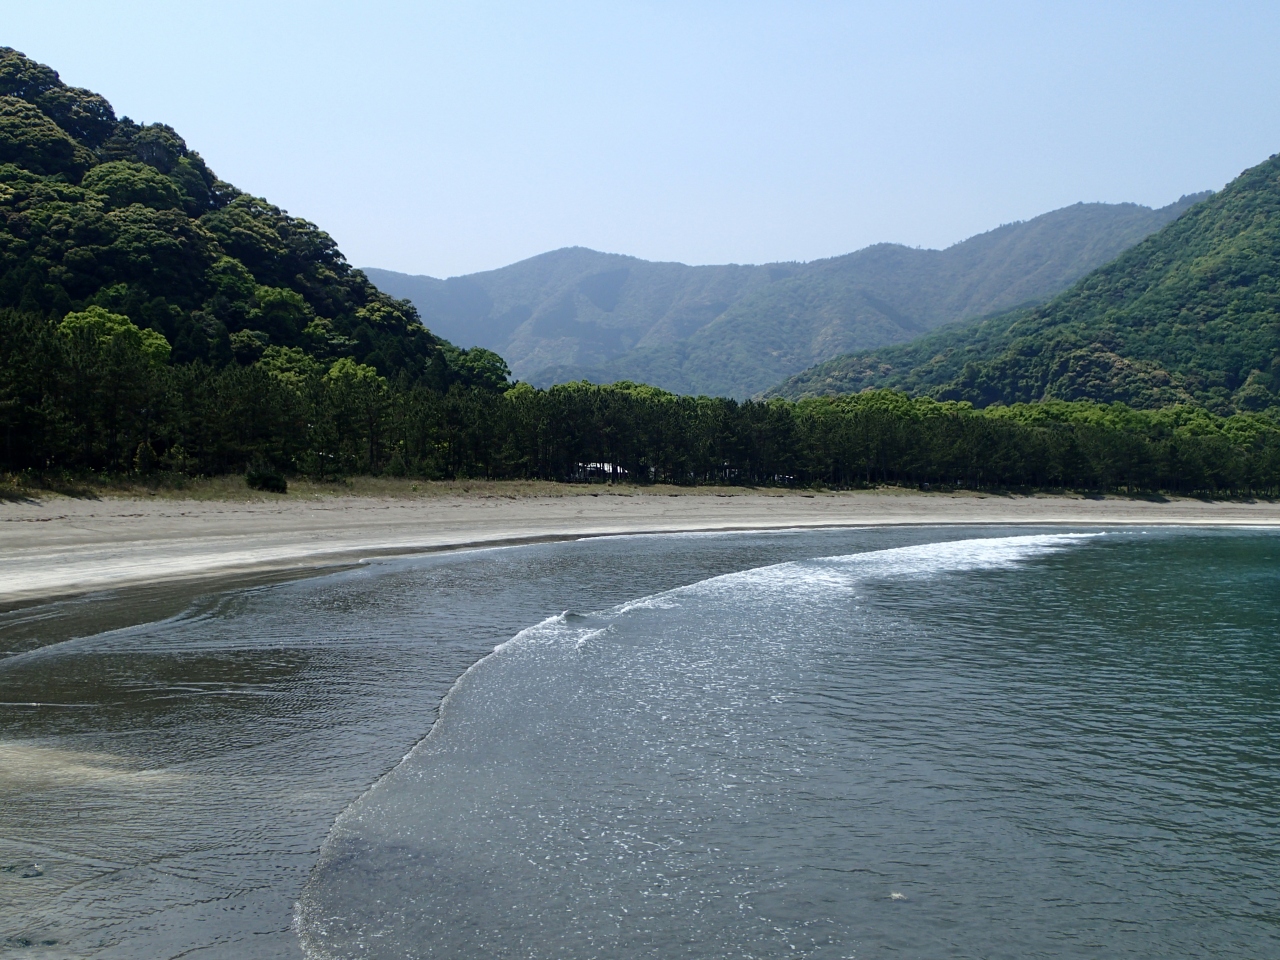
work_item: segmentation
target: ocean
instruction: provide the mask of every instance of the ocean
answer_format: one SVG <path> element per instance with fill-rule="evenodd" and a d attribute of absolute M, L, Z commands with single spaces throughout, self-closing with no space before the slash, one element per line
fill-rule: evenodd
<path fill-rule="evenodd" d="M 912 528 L 605 538 L 384 560 L 329 575 L 171 597 L 149 621 L 93 633 L 103 610 L 128 619 L 128 594 L 25 607 L 0 618 L 0 954 L 16 956 L 406 958 L 1280 957 L 1280 535 L 1262 530 Z"/>

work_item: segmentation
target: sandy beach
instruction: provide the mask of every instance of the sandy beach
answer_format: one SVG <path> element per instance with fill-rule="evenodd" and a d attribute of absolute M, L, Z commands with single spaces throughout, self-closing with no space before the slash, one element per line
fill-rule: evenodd
<path fill-rule="evenodd" d="M 925 493 L 894 490 L 810 493 L 702 488 L 675 493 L 667 489 L 580 488 L 552 493 L 508 492 L 492 483 L 477 490 L 420 496 L 309 495 L 237 500 L 180 499 L 153 496 L 88 498 L 53 496 L 0 503 L 0 605 L 138 584 L 256 572 L 297 570 L 353 562 L 366 557 L 472 546 L 619 534 L 895 524 L 1258 525 L 1280 526 L 1280 503 L 1217 501 Z"/>

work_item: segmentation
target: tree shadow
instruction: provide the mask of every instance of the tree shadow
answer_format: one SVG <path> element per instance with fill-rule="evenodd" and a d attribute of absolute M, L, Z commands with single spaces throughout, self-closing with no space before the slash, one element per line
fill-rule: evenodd
<path fill-rule="evenodd" d="M 38 504 L 43 495 L 54 494 L 76 499 L 100 500 L 101 498 L 95 490 L 81 482 L 64 478 L 42 477 L 33 481 L 0 483 L 0 503 L 9 503 Z"/>
<path fill-rule="evenodd" d="M 39 500 L 28 493 L 14 488 L 0 486 L 0 503 L 16 503 L 30 505 L 38 504 Z"/>
<path fill-rule="evenodd" d="M 41 483 L 41 489 L 69 498 L 95 500 L 102 499 L 91 487 L 75 481 L 61 480 L 54 480 Z"/>

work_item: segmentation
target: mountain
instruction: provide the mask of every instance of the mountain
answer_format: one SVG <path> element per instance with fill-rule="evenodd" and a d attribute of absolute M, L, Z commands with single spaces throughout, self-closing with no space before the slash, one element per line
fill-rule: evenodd
<path fill-rule="evenodd" d="M 348 263 L 326 232 L 220 180 L 171 127 L 117 118 L 111 104 L 98 94 L 64 84 L 55 71 L 10 48 L 0 46 L 0 306 L 53 321 L 87 309 L 162 335 L 170 346 L 172 363 L 199 361 L 216 366 L 252 363 L 270 348 L 296 349 L 325 362 L 348 356 L 381 372 L 446 384 L 454 368 L 469 360 L 423 327 L 413 306 L 384 294 Z"/>
<path fill-rule="evenodd" d="M 414 302 L 429 326 L 452 340 L 501 352 L 517 376 L 539 385 L 585 378 L 598 382 L 634 380 L 681 392 L 747 397 L 822 359 L 853 350 L 906 341 L 946 323 L 1046 298 L 1170 221 L 1204 195 L 1198 195 L 1156 210 L 1133 204 L 1079 204 L 993 230 L 939 251 L 882 243 L 845 256 L 807 263 L 778 263 L 759 266 L 685 266 L 573 248 L 555 251 L 497 270 L 443 280 L 369 268 L 365 272 L 383 289 Z"/>
<path fill-rule="evenodd" d="M 1188 402 L 1222 414 L 1270 409 L 1280 415 L 1280 158 L 1280 154 L 1253 168 L 1149 238 L 1091 274 L 1047 304 L 945 328 L 906 345 L 831 359 L 780 384 L 771 395 L 791 397 L 860 391 L 869 387 L 890 387 L 944 399 L 968 400 L 977 405 L 1049 399 L 1116 401 L 1143 408 Z"/>
<path fill-rule="evenodd" d="M 678 342 L 712 322 L 737 301 L 797 272 L 797 264 L 700 266 L 655 262 L 576 247 L 553 251 L 496 270 L 442 280 L 366 267 L 365 273 L 383 289 L 414 303 L 423 317 L 444 336 L 459 343 L 479 345 L 503 354 L 518 377 L 542 384 L 541 371 L 570 364 L 595 365 L 606 363 L 633 349 Z"/>

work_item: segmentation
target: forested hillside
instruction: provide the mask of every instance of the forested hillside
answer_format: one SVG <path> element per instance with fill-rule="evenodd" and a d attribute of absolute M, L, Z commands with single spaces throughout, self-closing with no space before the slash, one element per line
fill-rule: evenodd
<path fill-rule="evenodd" d="M 363 474 L 441 478 L 535 478 L 561 481 L 850 487 L 885 483 L 980 489 L 1071 489 L 1280 495 L 1280 424 L 1259 413 L 1223 418 L 1186 406 L 1151 412 L 1082 402 L 974 409 L 968 404 L 915 399 L 888 390 L 791 402 L 679 396 L 644 385 L 571 383 L 540 390 L 524 383 L 503 391 L 455 383 L 446 391 L 391 382 L 347 358 L 326 368 L 317 363 L 232 365 L 210 377 L 198 365 L 164 366 L 165 343 L 152 331 L 113 329 L 99 317 L 72 313 L 57 332 L 12 312 L 0 312 L 0 369 L 17 370 L 25 383 L 52 385 L 39 407 L 4 411 L 5 442 L 0 466 L 38 477 L 49 468 L 135 477 L 221 474 L 247 469 L 247 481 L 284 492 L 287 476 L 300 473 L 322 481 Z"/>
<path fill-rule="evenodd" d="M 0 425 L 4 466 L 10 470 L 55 467 L 113 471 L 241 469 L 298 405 L 290 397 L 308 393 L 317 436 L 341 430 L 324 417 L 359 418 L 362 393 L 388 382 L 433 389 L 505 389 L 506 365 L 489 351 L 459 351 L 424 328 L 413 305 L 382 293 L 348 263 L 324 231 L 220 180 L 171 127 L 118 118 L 103 96 L 62 83 L 56 72 L 9 48 L 0 48 Z"/>
<path fill-rule="evenodd" d="M 414 300 L 430 327 L 457 342 L 488 347 L 506 356 L 517 376 L 539 385 L 585 378 L 598 382 L 643 381 L 676 391 L 746 397 L 768 388 L 788 374 L 842 352 L 909 340 L 942 324 L 1048 297 L 1168 222 L 1198 198 L 1185 198 L 1159 211 L 1132 204 L 1079 204 L 979 235 L 940 252 L 883 243 L 845 256 L 809 263 L 698 267 L 646 261 L 577 248 L 556 251 L 497 270 L 443 281 L 370 269 L 366 272 L 386 291 Z"/>
<path fill-rule="evenodd" d="M 63 84 L 56 72 L 9 48 L 0 48 L 0 305 L 55 322 L 70 313 L 97 309 L 162 335 L 170 346 L 169 363 L 201 362 L 215 368 L 253 363 L 269 350 L 295 349 L 321 362 L 348 357 L 386 374 L 448 383 L 453 352 L 422 326 L 412 305 L 383 294 L 348 263 L 324 231 L 222 181 L 171 127 L 117 118 L 111 104 L 98 94 Z"/>
<path fill-rule="evenodd" d="M 796 264 L 699 266 L 654 262 L 577 247 L 553 251 L 492 271 L 443 280 L 370 268 L 365 271 L 382 289 L 412 301 L 432 328 L 461 345 L 486 347 L 503 355 L 518 378 L 541 384 L 540 371 L 569 363 L 600 364 L 640 344 L 677 342 L 703 327 L 739 300 L 796 271 Z"/>
<path fill-rule="evenodd" d="M 504 361 L 486 349 L 458 350 L 423 328 L 412 305 L 383 294 L 348 264 L 323 231 L 217 179 L 171 128 L 117 119 L 103 98 L 62 84 L 55 73 L 10 50 L 0 50 L 0 485 L 41 484 L 49 476 L 172 478 L 244 471 L 249 482 L 283 492 L 291 474 L 330 480 L 357 473 L 444 477 L 528 477 L 639 482 L 805 484 L 928 483 L 986 488 L 1014 486 L 1250 493 L 1280 492 L 1280 425 L 1260 413 L 1222 417 L 1186 407 L 1147 413 L 1089 403 L 1002 407 L 990 411 L 887 392 L 789 402 L 679 396 L 643 384 L 510 386 Z M 1274 317 L 1271 264 L 1242 239 L 1269 236 L 1269 207 L 1232 200 L 1233 223 L 1209 230 L 1198 269 L 1227 249 L 1231 268 L 1179 279 L 1228 313 L 1211 331 L 1220 350 L 1258 347 L 1238 332 L 1259 329 L 1259 317 Z M 735 288 L 782 297 L 789 279 L 767 268 L 698 268 L 650 264 L 668 285 L 649 284 L 672 329 L 697 321 L 697 304 Z M 618 314 L 636 265 L 599 270 L 599 255 L 581 251 L 550 257 L 568 266 L 547 290 L 570 290 Z M 1008 275 L 954 294 L 970 306 L 1025 293 Z M 900 256 L 892 247 L 858 254 L 858 262 Z M 1021 225 L 995 232 L 1017 245 Z M 528 280 L 508 272 L 514 289 Z M 1000 262 L 1019 261 L 1007 247 Z"/>
<path fill-rule="evenodd" d="M 906 345 L 834 359 L 790 379 L 772 393 L 792 397 L 858 391 L 870 387 L 892 387 L 939 398 L 967 400 L 979 405 L 1049 399 L 1119 401 L 1146 409 L 1178 403 L 1199 405 L 1221 414 L 1268 410 L 1280 417 L 1280 155 L 1248 170 L 1218 193 L 1047 304 L 944 329 Z"/>

